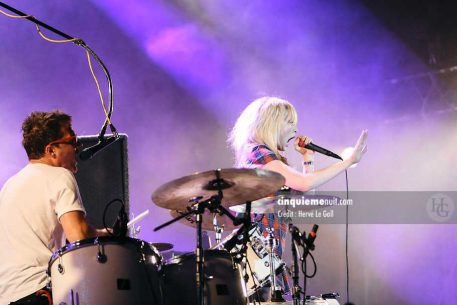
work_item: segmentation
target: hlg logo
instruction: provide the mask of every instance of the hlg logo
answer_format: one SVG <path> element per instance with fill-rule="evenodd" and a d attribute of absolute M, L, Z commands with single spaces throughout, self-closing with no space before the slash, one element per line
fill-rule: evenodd
<path fill-rule="evenodd" d="M 455 208 L 455 204 L 453 199 L 447 195 L 439 193 L 433 195 L 428 199 L 427 204 L 427 211 L 429 215 L 434 221 L 439 222 L 444 222 L 450 219 L 454 212 Z"/>

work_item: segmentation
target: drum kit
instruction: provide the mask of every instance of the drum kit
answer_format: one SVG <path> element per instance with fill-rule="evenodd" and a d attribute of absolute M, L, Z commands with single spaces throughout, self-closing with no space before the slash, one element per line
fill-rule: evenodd
<path fill-rule="evenodd" d="M 169 305 L 246 305 L 250 296 L 255 295 L 262 287 L 271 286 L 272 293 L 276 291 L 278 274 L 283 272 L 285 264 L 273 250 L 276 242 L 272 234 L 264 234 L 256 224 L 251 222 L 251 213 L 261 213 L 272 212 L 274 195 L 285 183 L 283 176 L 274 172 L 258 169 L 219 169 L 198 173 L 171 181 L 161 186 L 152 193 L 152 200 L 157 206 L 168 209 L 173 219 L 155 228 L 155 232 L 178 221 L 196 229 L 196 242 L 195 251 L 164 260 L 161 252 L 169 250 L 174 246 L 166 243 L 151 243 L 131 237 L 96 237 L 69 244 L 54 253 L 49 263 L 48 273 L 51 279 L 53 299 L 54 304 L 65 305 L 114 304 L 131 305 L 136 304 Z M 203 230 L 216 232 L 216 245 L 209 249 L 205 249 L 202 242 Z M 226 238 L 221 239 L 223 230 L 234 230 Z M 230 209 L 244 213 L 235 216 Z"/>

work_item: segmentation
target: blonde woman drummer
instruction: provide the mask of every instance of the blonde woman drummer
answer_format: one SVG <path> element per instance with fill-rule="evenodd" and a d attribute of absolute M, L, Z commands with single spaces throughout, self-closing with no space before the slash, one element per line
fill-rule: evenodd
<path fill-rule="evenodd" d="M 302 147 L 303 143 L 308 144 L 312 139 L 302 135 L 297 135 L 297 113 L 293 105 L 286 100 L 275 97 L 265 96 L 255 100 L 246 107 L 238 118 L 229 136 L 228 141 L 235 153 L 235 166 L 241 168 L 260 168 L 277 172 L 284 176 L 286 186 L 298 191 L 307 192 L 327 182 L 354 164 L 359 162 L 366 151 L 367 131 L 363 130 L 351 155 L 346 160 L 337 162 L 323 169 L 314 172 L 314 159 L 313 152 Z M 265 227 L 274 228 L 274 237 L 280 241 L 275 251 L 280 257 L 285 244 L 286 224 L 281 222 L 274 214 L 266 214 L 257 219 L 260 228 L 266 237 Z M 299 172 L 290 166 L 283 154 L 287 146 L 292 141 L 297 152 L 303 156 L 303 171 Z"/>

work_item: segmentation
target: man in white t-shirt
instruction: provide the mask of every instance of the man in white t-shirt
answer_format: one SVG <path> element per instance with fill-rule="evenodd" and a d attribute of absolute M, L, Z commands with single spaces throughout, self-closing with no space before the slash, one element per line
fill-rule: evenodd
<path fill-rule="evenodd" d="M 7 181 L 0 192 L 0 305 L 15 304 L 49 304 L 49 293 L 45 287 L 48 281 L 46 273 L 49 260 L 53 252 L 64 245 L 65 238 L 70 242 L 101 235 L 106 235 L 106 231 L 94 229 L 85 220 L 85 212 L 74 175 L 77 170 L 76 154 L 78 147 L 77 137 L 71 127 L 71 116 L 58 111 L 51 112 L 33 112 L 22 124 L 23 139 L 22 143 L 29 158 L 29 163 L 21 170 Z"/>

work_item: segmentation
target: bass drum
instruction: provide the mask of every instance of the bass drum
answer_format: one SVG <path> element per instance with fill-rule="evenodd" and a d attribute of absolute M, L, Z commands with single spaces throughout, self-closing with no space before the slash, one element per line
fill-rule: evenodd
<path fill-rule="evenodd" d="M 204 291 L 205 305 L 247 305 L 247 300 L 243 291 L 242 281 L 240 273 L 233 262 L 230 254 L 226 251 L 210 250 L 204 250 L 204 257 L 205 287 Z M 163 287 L 164 304 L 171 305 L 197 305 L 196 272 L 196 257 L 194 253 L 188 253 L 173 258 L 163 266 Z"/>
<path fill-rule="evenodd" d="M 54 253 L 50 261 L 48 272 L 51 278 L 53 300 L 54 304 L 103 305 L 121 304 L 126 305 L 140 304 L 161 305 L 160 282 L 161 257 L 159 252 L 147 242 L 130 238 L 98 237 L 79 241 L 67 245 Z"/>

